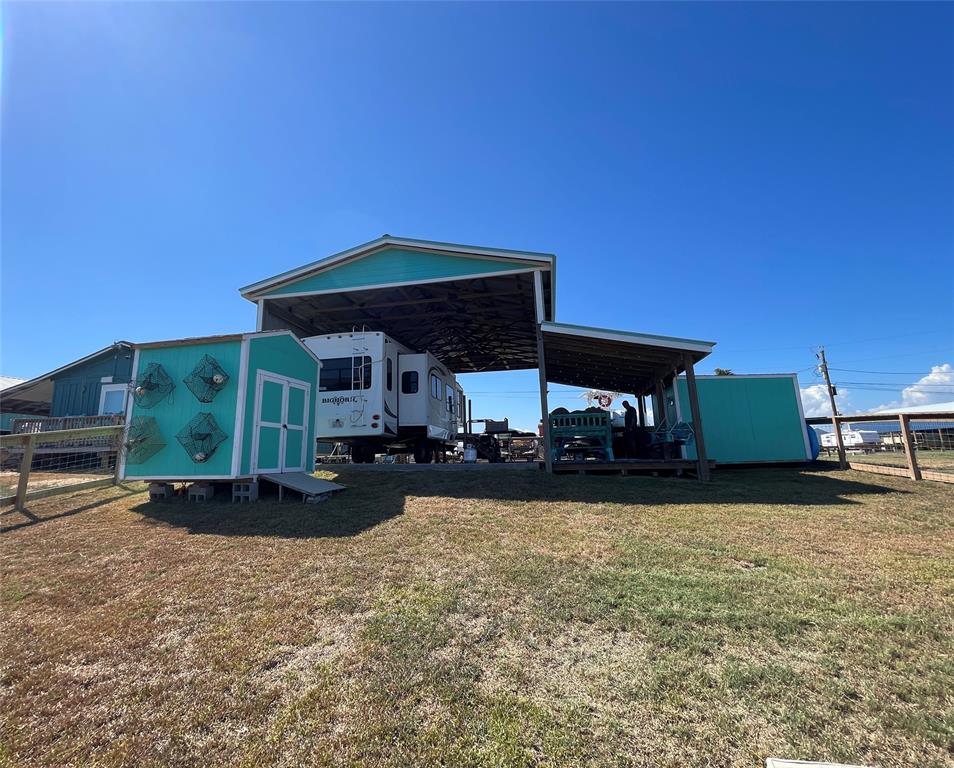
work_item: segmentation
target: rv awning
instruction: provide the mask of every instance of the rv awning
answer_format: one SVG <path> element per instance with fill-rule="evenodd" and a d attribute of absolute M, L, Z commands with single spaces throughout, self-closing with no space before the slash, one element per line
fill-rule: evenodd
<path fill-rule="evenodd" d="M 652 393 L 656 381 L 684 372 L 687 360 L 694 364 L 709 354 L 714 346 L 714 342 L 596 328 L 547 321 L 541 325 L 543 336 L 546 371 L 549 382 L 573 386 L 588 387 L 640 395 Z"/>

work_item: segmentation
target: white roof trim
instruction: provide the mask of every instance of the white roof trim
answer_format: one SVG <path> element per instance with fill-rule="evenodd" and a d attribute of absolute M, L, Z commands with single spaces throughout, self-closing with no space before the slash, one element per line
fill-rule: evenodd
<path fill-rule="evenodd" d="M 568 335 L 648 346 L 709 354 L 712 350 L 714 343 L 682 339 L 665 339 L 628 332 L 616 332 L 603 329 L 568 326 L 552 322 L 543 322 L 540 329 L 545 333 Z"/>
<path fill-rule="evenodd" d="M 797 382 L 797 375 L 793 373 L 777 373 L 755 374 L 733 374 L 729 375 L 705 374 L 696 374 L 696 379 L 742 379 L 765 378 L 795 378 Z M 681 379 L 685 374 L 680 374 Z"/>
<path fill-rule="evenodd" d="M 554 260 L 554 255 L 532 252 L 511 251 L 498 249 L 385 236 L 375 240 L 241 288 L 240 295 L 249 298 L 269 288 L 295 280 L 306 275 L 317 273 L 342 262 L 368 254 L 385 246 L 389 246 L 436 251 L 452 254 L 516 261 L 531 262 L 552 267 Z"/>
<path fill-rule="evenodd" d="M 334 288 L 286 293 L 263 296 L 255 301 L 270 301 L 311 296 L 334 294 L 345 292 L 361 291 L 417 285 L 423 285 L 432 284 L 477 278 L 490 278 L 508 275 L 524 274 L 540 270 L 530 267 L 523 269 L 512 269 L 487 273 L 478 273 L 458 275 L 447 277 L 433 278 L 364 285 L 347 288 Z"/>

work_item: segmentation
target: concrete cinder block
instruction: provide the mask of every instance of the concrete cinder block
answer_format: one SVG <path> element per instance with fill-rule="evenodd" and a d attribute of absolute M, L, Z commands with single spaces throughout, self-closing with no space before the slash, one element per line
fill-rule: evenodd
<path fill-rule="evenodd" d="M 155 501 L 169 499 L 174 496 L 174 488 L 172 484 L 168 483 L 150 483 L 149 490 L 150 501 Z"/>
<path fill-rule="evenodd" d="M 190 485 L 188 491 L 188 501 L 207 501 L 213 498 L 214 494 L 214 485 L 206 483 L 197 483 Z"/>
<path fill-rule="evenodd" d="M 243 502 L 247 501 L 250 502 L 257 501 L 259 497 L 259 485 L 257 481 L 249 481 L 247 482 L 235 482 L 232 486 L 232 502 Z"/>

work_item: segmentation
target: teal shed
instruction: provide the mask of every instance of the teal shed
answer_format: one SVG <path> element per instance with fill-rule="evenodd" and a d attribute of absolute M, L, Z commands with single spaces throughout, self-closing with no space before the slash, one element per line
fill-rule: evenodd
<path fill-rule="evenodd" d="M 751 375 L 696 376 L 705 440 L 706 452 L 709 458 L 720 464 L 788 463 L 811 461 L 812 453 L 796 374 L 755 374 Z M 691 421 L 687 382 L 684 376 L 674 380 L 678 397 L 673 400 L 671 387 L 667 392 L 669 417 L 681 422 Z M 694 443 L 690 441 L 683 449 L 685 459 L 696 459 Z"/>
<path fill-rule="evenodd" d="M 321 361 L 288 330 L 164 341 L 135 345 L 131 391 L 127 408 L 121 474 L 125 479 L 156 481 L 233 480 L 278 473 L 314 471 L 316 398 Z"/>

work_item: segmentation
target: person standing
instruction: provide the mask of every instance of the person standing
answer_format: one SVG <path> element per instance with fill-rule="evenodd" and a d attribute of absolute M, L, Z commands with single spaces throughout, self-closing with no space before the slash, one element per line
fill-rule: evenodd
<path fill-rule="evenodd" d="M 637 428 L 639 424 L 638 410 L 625 400 L 621 403 L 625 410 L 624 425 L 624 436 L 627 458 L 636 458 L 637 450 Z"/>

